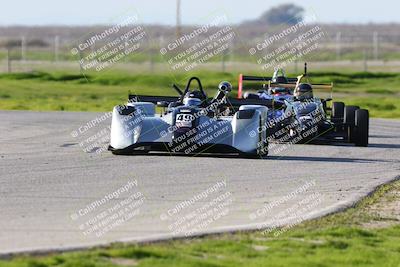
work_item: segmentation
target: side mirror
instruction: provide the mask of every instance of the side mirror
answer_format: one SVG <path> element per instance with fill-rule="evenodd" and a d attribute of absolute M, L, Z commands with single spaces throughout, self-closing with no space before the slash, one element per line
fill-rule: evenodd
<path fill-rule="evenodd" d="M 232 86 L 229 82 L 223 81 L 225 82 L 221 82 L 219 85 L 219 91 L 224 92 L 222 93 L 227 94 L 232 91 Z"/>

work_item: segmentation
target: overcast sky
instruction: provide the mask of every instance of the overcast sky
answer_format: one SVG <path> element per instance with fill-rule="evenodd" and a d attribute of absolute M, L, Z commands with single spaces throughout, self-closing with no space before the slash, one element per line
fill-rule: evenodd
<path fill-rule="evenodd" d="M 136 9 L 144 23 L 163 24 L 174 25 L 176 10 L 175 6 L 176 0 L 56 0 L 2 0 L 0 11 L 0 25 L 78 25 L 107 24 L 112 18 L 128 9 Z M 400 22 L 400 0 L 381 0 L 377 1 L 361 0 L 306 0 L 300 1 L 274 0 L 182 0 L 182 23 L 187 24 L 196 24 L 200 18 L 207 16 L 211 11 L 223 9 L 228 16 L 231 23 L 235 23 L 256 18 L 264 11 L 279 4 L 291 2 L 302 6 L 307 10 L 313 10 L 317 16 L 319 22 L 350 23 L 363 23 Z"/>

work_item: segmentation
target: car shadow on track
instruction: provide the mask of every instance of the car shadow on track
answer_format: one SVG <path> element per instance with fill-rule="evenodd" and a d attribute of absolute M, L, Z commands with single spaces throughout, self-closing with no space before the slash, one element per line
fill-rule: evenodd
<path fill-rule="evenodd" d="M 130 155 L 124 155 L 127 156 L 159 156 L 168 157 L 205 158 L 223 158 L 237 160 L 280 160 L 291 161 L 320 162 L 353 163 L 378 163 L 393 162 L 391 161 L 375 159 L 350 158 L 344 157 L 326 157 L 304 156 L 278 156 L 274 155 L 262 157 L 258 157 L 252 158 L 243 157 L 233 154 L 198 154 L 194 155 L 180 154 L 172 154 L 160 152 L 151 152 L 149 153 L 141 153 Z"/>
<path fill-rule="evenodd" d="M 376 138 L 389 139 L 400 138 L 400 136 L 398 135 L 385 135 L 373 134 L 368 136 L 371 138 Z"/>
<path fill-rule="evenodd" d="M 330 157 L 325 157 L 305 156 L 269 156 L 268 159 L 275 160 L 299 161 L 323 162 L 327 162 L 346 163 L 378 163 L 393 162 L 391 161 L 375 159 L 364 159 L 358 158 L 334 157 L 336 158 Z"/>
<path fill-rule="evenodd" d="M 211 154 L 187 154 L 181 153 L 183 154 L 176 153 L 172 154 L 167 152 L 151 152 L 147 153 L 137 153 L 129 155 L 118 155 L 121 156 L 157 156 L 172 157 L 176 157 L 197 158 L 217 158 L 238 159 L 257 159 L 255 160 L 265 159 L 268 157 L 259 157 L 249 158 L 237 155 L 238 154 L 219 154 L 215 153 Z"/>
<path fill-rule="evenodd" d="M 400 144 L 369 144 L 368 148 L 369 147 L 377 148 L 392 149 L 400 149 Z"/>

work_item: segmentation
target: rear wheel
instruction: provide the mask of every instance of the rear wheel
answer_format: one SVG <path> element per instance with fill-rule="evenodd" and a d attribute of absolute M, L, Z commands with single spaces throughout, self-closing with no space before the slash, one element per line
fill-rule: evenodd
<path fill-rule="evenodd" d="M 345 104 L 342 102 L 333 102 L 332 104 L 331 117 L 331 121 L 335 126 L 334 130 L 337 132 L 341 132 L 343 130 L 344 114 Z"/>
<path fill-rule="evenodd" d="M 358 111 L 359 107 L 357 106 L 346 106 L 344 110 L 344 119 L 345 129 L 347 130 L 347 134 L 348 140 L 350 143 L 354 143 L 355 131 L 355 114 L 357 109 Z"/>
<path fill-rule="evenodd" d="M 356 147 L 357 146 L 363 147 L 367 147 L 369 142 L 369 114 L 368 110 L 362 109 L 357 109 L 355 113 L 355 134 L 354 139 Z"/>
<path fill-rule="evenodd" d="M 344 114 L 345 104 L 342 102 L 333 102 L 332 105 L 331 121 L 334 123 L 338 123 L 342 124 L 344 120 Z"/>

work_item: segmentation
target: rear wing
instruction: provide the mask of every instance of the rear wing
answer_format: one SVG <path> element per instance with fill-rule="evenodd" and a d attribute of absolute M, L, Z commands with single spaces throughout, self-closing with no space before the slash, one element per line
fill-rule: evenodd
<path fill-rule="evenodd" d="M 227 104 L 228 108 L 229 106 L 233 108 L 234 110 L 238 110 L 242 105 L 258 105 L 265 106 L 269 108 L 278 109 L 282 107 L 283 103 L 267 99 L 243 99 L 233 98 L 229 97 L 231 98 L 227 98 Z"/>
<path fill-rule="evenodd" d="M 241 99 L 243 96 L 243 81 L 263 81 L 266 83 L 272 81 L 272 77 L 254 76 L 252 76 L 240 74 L 239 76 L 238 91 L 238 99 Z M 297 78 L 288 78 L 288 82 L 291 83 L 295 83 L 297 82 Z"/>
<path fill-rule="evenodd" d="M 242 105 L 259 105 L 266 106 L 270 108 L 279 108 L 282 104 L 271 100 L 253 99 L 240 99 L 229 97 L 227 97 L 225 106 L 233 108 L 236 111 Z M 181 100 L 176 96 L 151 96 L 139 95 L 135 95 L 129 94 L 129 102 L 148 102 L 152 103 L 156 105 L 161 102 L 166 102 L 167 104 Z M 209 102 L 213 99 L 209 98 Z"/>
<path fill-rule="evenodd" d="M 154 104 L 157 105 L 157 103 L 161 102 L 165 102 L 169 103 L 178 101 L 181 98 L 177 96 L 152 96 L 138 95 L 134 95 L 130 94 L 129 97 L 129 102 L 149 102 Z"/>
<path fill-rule="evenodd" d="M 282 87 L 286 88 L 295 89 L 297 85 L 297 83 L 269 83 L 267 84 L 271 87 Z M 333 88 L 333 83 L 329 84 L 316 84 L 312 83 L 311 85 L 313 89 L 322 90 L 332 90 Z"/>

